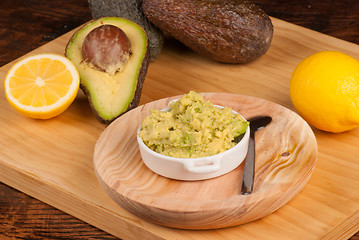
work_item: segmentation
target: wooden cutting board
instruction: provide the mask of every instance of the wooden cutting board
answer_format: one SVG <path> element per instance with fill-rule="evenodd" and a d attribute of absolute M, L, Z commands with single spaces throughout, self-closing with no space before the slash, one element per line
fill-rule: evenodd
<path fill-rule="evenodd" d="M 346 239 L 359 230 L 359 129 L 339 134 L 331 134 L 313 129 L 318 143 L 318 162 L 309 181 L 299 194 L 284 206 L 263 219 L 239 226 L 216 230 L 197 231 L 168 228 L 148 222 L 131 214 L 117 205 L 100 186 L 95 176 L 93 164 L 93 153 L 95 144 L 100 135 L 106 127 L 95 119 L 84 95 L 80 92 L 75 101 L 65 113 L 51 120 L 41 121 L 25 118 L 14 111 L 6 101 L 1 84 L 0 107 L 1 136 L 0 141 L 0 180 L 7 184 L 123 239 L 320 239 Z M 339 50 L 359 59 L 359 46 L 272 18 L 274 26 L 274 38 L 268 53 L 255 62 L 244 65 L 220 64 L 201 57 L 174 40 L 167 40 L 160 57 L 150 65 L 143 90 L 141 104 L 185 93 L 189 91 L 231 93 L 253 96 L 277 103 L 294 111 L 289 95 L 289 82 L 291 74 L 297 64 L 304 58 L 315 52 L 323 50 Z M 48 52 L 63 54 L 65 46 L 73 31 L 28 54 Z M 12 63 L 0 68 L 0 78 L 4 78 Z"/>

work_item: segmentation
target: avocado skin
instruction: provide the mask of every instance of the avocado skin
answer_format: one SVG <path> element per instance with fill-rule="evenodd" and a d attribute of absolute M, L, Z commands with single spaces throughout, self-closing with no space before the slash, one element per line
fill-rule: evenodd
<path fill-rule="evenodd" d="M 94 19 L 98 19 L 104 17 L 121 17 L 132 21 L 138 24 L 145 30 L 148 37 L 150 54 L 150 61 L 157 59 L 163 47 L 164 39 L 163 32 L 149 21 L 148 20 L 143 13 L 141 8 L 142 0 L 88 0 L 90 10 L 91 14 Z"/>
<path fill-rule="evenodd" d="M 220 62 L 229 63 L 247 63 L 255 60 L 267 52 L 271 44 L 273 33 L 273 25 L 268 15 L 257 6 L 245 0 L 172 0 L 143 0 L 142 5 L 142 10 L 148 19 L 165 33 L 170 35 L 201 55 Z"/>
<path fill-rule="evenodd" d="M 126 110 L 117 115 L 110 119 L 108 119 L 101 117 L 101 113 L 97 110 L 93 103 L 92 96 L 89 90 L 84 83 L 85 79 L 83 79 L 80 71 L 80 88 L 84 93 L 87 96 L 90 107 L 96 118 L 100 122 L 105 124 L 109 124 L 130 110 L 137 107 L 139 104 L 142 93 L 143 84 L 145 80 L 145 78 L 150 61 L 150 54 L 147 35 L 146 36 L 146 43 L 145 54 L 142 60 L 137 79 L 136 88 L 133 97 Z M 117 17 L 105 17 L 99 19 L 90 21 L 85 24 L 74 33 L 68 42 L 66 46 L 64 55 L 72 61 L 72 57 L 70 53 L 72 50 L 74 41 L 77 41 L 77 37 L 82 30 L 84 28 L 90 25 L 94 22 L 103 20 L 105 21 L 108 19 L 122 19 Z"/>
<path fill-rule="evenodd" d="M 146 51 L 146 54 L 143 60 L 143 62 L 141 66 L 140 71 L 138 78 L 139 79 L 137 83 L 136 90 L 133 98 L 126 111 L 120 115 L 120 116 L 132 109 L 137 107 L 139 104 L 142 92 L 143 84 L 146 76 L 150 58 L 150 51 Z"/>

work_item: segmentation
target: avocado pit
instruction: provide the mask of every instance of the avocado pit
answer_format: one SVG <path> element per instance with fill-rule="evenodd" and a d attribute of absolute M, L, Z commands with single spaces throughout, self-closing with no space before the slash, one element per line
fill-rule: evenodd
<path fill-rule="evenodd" d="M 110 75 L 114 75 L 118 72 L 122 70 L 125 66 L 130 56 L 131 52 L 131 44 L 125 32 L 120 29 L 120 28 L 113 25 L 103 25 L 94 29 L 86 36 L 82 45 L 82 50 L 81 52 L 83 61 L 87 63 L 91 67 L 97 70 L 108 73 Z"/>

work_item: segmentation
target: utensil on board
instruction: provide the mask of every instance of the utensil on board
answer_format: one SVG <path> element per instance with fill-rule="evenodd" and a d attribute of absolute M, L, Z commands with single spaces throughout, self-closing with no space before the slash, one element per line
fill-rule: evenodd
<path fill-rule="evenodd" d="M 241 194 L 243 195 L 247 195 L 252 193 L 253 189 L 254 178 L 255 166 L 255 132 L 267 126 L 272 120 L 273 119 L 269 116 L 257 116 L 248 120 L 250 123 L 250 136 L 247 156 L 245 162 L 245 164 L 243 172 L 242 183 Z"/>

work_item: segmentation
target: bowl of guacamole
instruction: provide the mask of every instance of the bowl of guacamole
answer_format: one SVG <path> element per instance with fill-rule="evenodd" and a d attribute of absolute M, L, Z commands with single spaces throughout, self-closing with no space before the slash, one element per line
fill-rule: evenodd
<path fill-rule="evenodd" d="M 159 174 L 166 177 L 182 180 L 199 180 L 206 179 L 222 175 L 236 168 L 244 159 L 247 153 L 248 148 L 249 130 L 249 122 L 238 113 L 228 107 L 215 105 L 203 98 L 201 94 L 191 91 L 182 97 L 176 100 L 170 102 L 168 108 L 160 110 L 152 110 L 150 115 L 146 116 L 138 130 L 137 138 L 142 158 L 147 167 Z M 239 142 L 234 140 L 241 138 Z"/>

